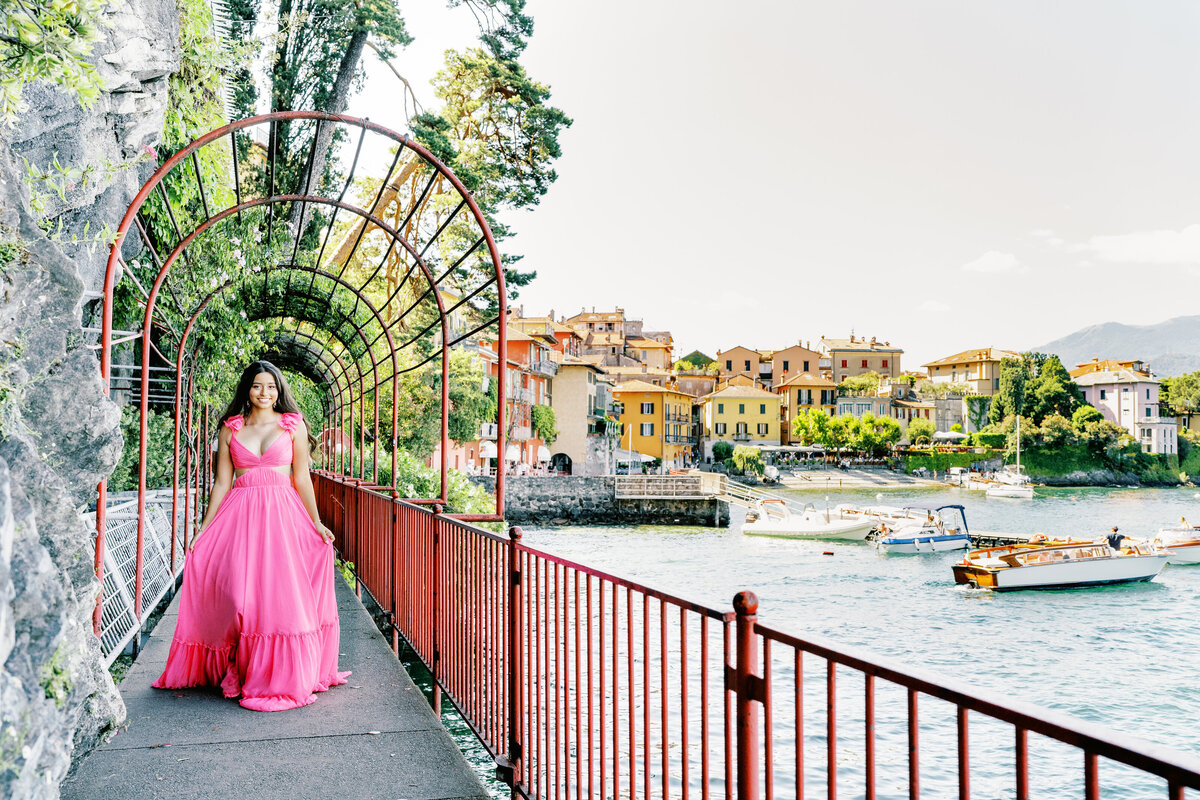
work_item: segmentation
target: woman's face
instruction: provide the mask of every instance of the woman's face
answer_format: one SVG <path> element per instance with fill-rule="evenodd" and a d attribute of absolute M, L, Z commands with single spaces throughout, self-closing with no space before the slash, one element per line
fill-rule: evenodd
<path fill-rule="evenodd" d="M 272 373 L 266 372 L 261 372 L 255 378 L 249 393 L 251 405 L 261 409 L 271 409 L 277 400 L 279 391 Z"/>

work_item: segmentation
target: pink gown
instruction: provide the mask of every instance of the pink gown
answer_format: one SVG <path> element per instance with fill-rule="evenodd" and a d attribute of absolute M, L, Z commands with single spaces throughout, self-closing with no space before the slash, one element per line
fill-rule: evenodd
<path fill-rule="evenodd" d="M 241 706 L 258 711 L 278 711 L 307 705 L 315 701 L 314 694 L 343 683 L 350 673 L 337 671 L 340 632 L 334 588 L 334 548 L 319 536 L 289 476 L 270 468 L 292 463 L 292 435 L 301 415 L 286 412 L 279 421 L 283 430 L 260 457 L 251 452 L 235 438 L 244 421 L 240 415 L 225 421 L 233 433 L 229 449 L 235 469 L 250 469 L 235 480 L 210 524 L 188 557 L 179 600 L 178 622 L 163 673 L 152 685 L 157 688 L 219 686 L 227 698 L 239 697 Z"/>

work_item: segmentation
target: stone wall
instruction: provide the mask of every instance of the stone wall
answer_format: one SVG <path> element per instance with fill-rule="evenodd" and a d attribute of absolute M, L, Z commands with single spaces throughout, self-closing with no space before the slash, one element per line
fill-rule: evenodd
<path fill-rule="evenodd" d="M 572 476 L 568 477 L 508 476 L 505 482 L 505 518 L 511 524 L 570 524 L 585 525 L 608 524 L 665 524 L 711 526 L 727 526 L 730 518 L 728 503 L 714 499 L 618 499 L 614 497 L 615 479 L 611 476 L 589 477 Z M 494 477 L 474 477 L 473 481 L 494 493 Z"/>
<path fill-rule="evenodd" d="M 124 707 L 103 662 L 91 619 L 99 587 L 93 575 L 94 533 L 83 512 L 95 501 L 96 484 L 111 472 L 122 450 L 119 409 L 103 395 L 96 351 L 79 324 L 84 290 L 101 288 L 106 247 L 64 249 L 44 235 L 30 211 L 23 159 L 43 168 L 57 155 L 63 165 L 107 164 L 87 186 L 77 186 L 49 213 L 62 216 L 64 234 L 95 235 L 107 223 L 114 231 L 133 196 L 155 164 L 145 149 L 158 143 L 167 101 L 167 77 L 178 65 L 176 9 L 173 0 L 131 0 L 109 6 L 107 37 L 93 52 L 106 90 L 92 109 L 81 109 L 74 98 L 47 86 L 25 87 L 30 110 L 15 128 L 0 134 L 0 797 L 53 799 L 75 756 L 88 752 L 104 733 L 124 720 Z"/>

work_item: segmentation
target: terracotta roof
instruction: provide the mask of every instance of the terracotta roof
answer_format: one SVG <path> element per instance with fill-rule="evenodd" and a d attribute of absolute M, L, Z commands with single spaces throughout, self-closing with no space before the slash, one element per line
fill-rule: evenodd
<path fill-rule="evenodd" d="M 852 351 L 887 352 L 904 353 L 901 348 L 892 346 L 888 342 L 876 341 L 873 345 L 870 341 L 859 339 L 852 340 L 846 339 L 833 339 L 821 338 L 821 344 L 827 351 Z"/>
<path fill-rule="evenodd" d="M 1110 372 L 1124 369 L 1135 372 L 1143 372 L 1132 368 L 1137 364 L 1145 364 L 1139 360 L 1104 360 L 1095 359 L 1091 361 L 1078 364 L 1075 369 L 1069 371 L 1070 376 L 1074 378 L 1093 372 Z"/>
<path fill-rule="evenodd" d="M 778 387 L 780 389 L 788 387 L 808 387 L 835 388 L 837 384 L 833 381 L 819 376 L 814 376 L 807 372 L 796 375 Z"/>
<path fill-rule="evenodd" d="M 587 345 L 593 346 L 598 344 L 603 346 L 624 345 L 624 334 L 620 332 L 614 331 L 612 332 L 589 332 L 584 340 Z"/>
<path fill-rule="evenodd" d="M 668 393 L 678 394 L 686 396 L 686 394 L 675 389 L 667 387 L 657 386 L 644 381 L 636 380 L 632 380 L 615 385 L 612 390 L 613 394 L 627 392 L 636 393 L 640 392 L 649 393 L 653 392 L 658 393 Z"/>
<path fill-rule="evenodd" d="M 625 340 L 628 346 L 644 349 L 673 349 L 672 345 L 663 343 L 656 340 L 639 337 L 629 337 Z"/>
<path fill-rule="evenodd" d="M 1091 386 L 1105 384 L 1134 383 L 1160 383 L 1159 379 L 1149 375 L 1126 369 L 1097 372 L 1090 372 L 1075 378 L 1075 383 L 1080 386 Z"/>
<path fill-rule="evenodd" d="M 705 396 L 705 398 L 744 397 L 751 397 L 779 399 L 775 393 L 752 386 L 740 386 L 732 385 Z"/>
<path fill-rule="evenodd" d="M 905 408 L 934 409 L 936 408 L 936 404 L 923 401 L 902 400 L 894 399 L 891 404 L 896 407 Z"/>
<path fill-rule="evenodd" d="M 991 347 L 963 351 L 953 355 L 921 365 L 926 368 L 979 362 L 998 361 L 1004 358 L 1020 358 L 1019 353 Z"/>

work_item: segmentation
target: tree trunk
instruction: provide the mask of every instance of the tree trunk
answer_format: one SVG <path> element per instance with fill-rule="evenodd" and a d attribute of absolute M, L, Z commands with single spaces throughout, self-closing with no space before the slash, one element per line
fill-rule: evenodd
<path fill-rule="evenodd" d="M 348 105 L 354 76 L 359 66 L 369 33 L 363 28 L 356 27 L 342 59 L 329 101 L 323 111 L 335 114 L 343 114 Z M 328 160 L 328 155 L 334 131 L 334 125 L 324 122 L 319 128 L 311 167 L 302 185 L 306 185 L 309 193 L 318 193 L 321 178 Z M 299 229 L 302 204 L 297 204 L 292 210 L 289 226 L 294 237 L 303 234 Z"/>

